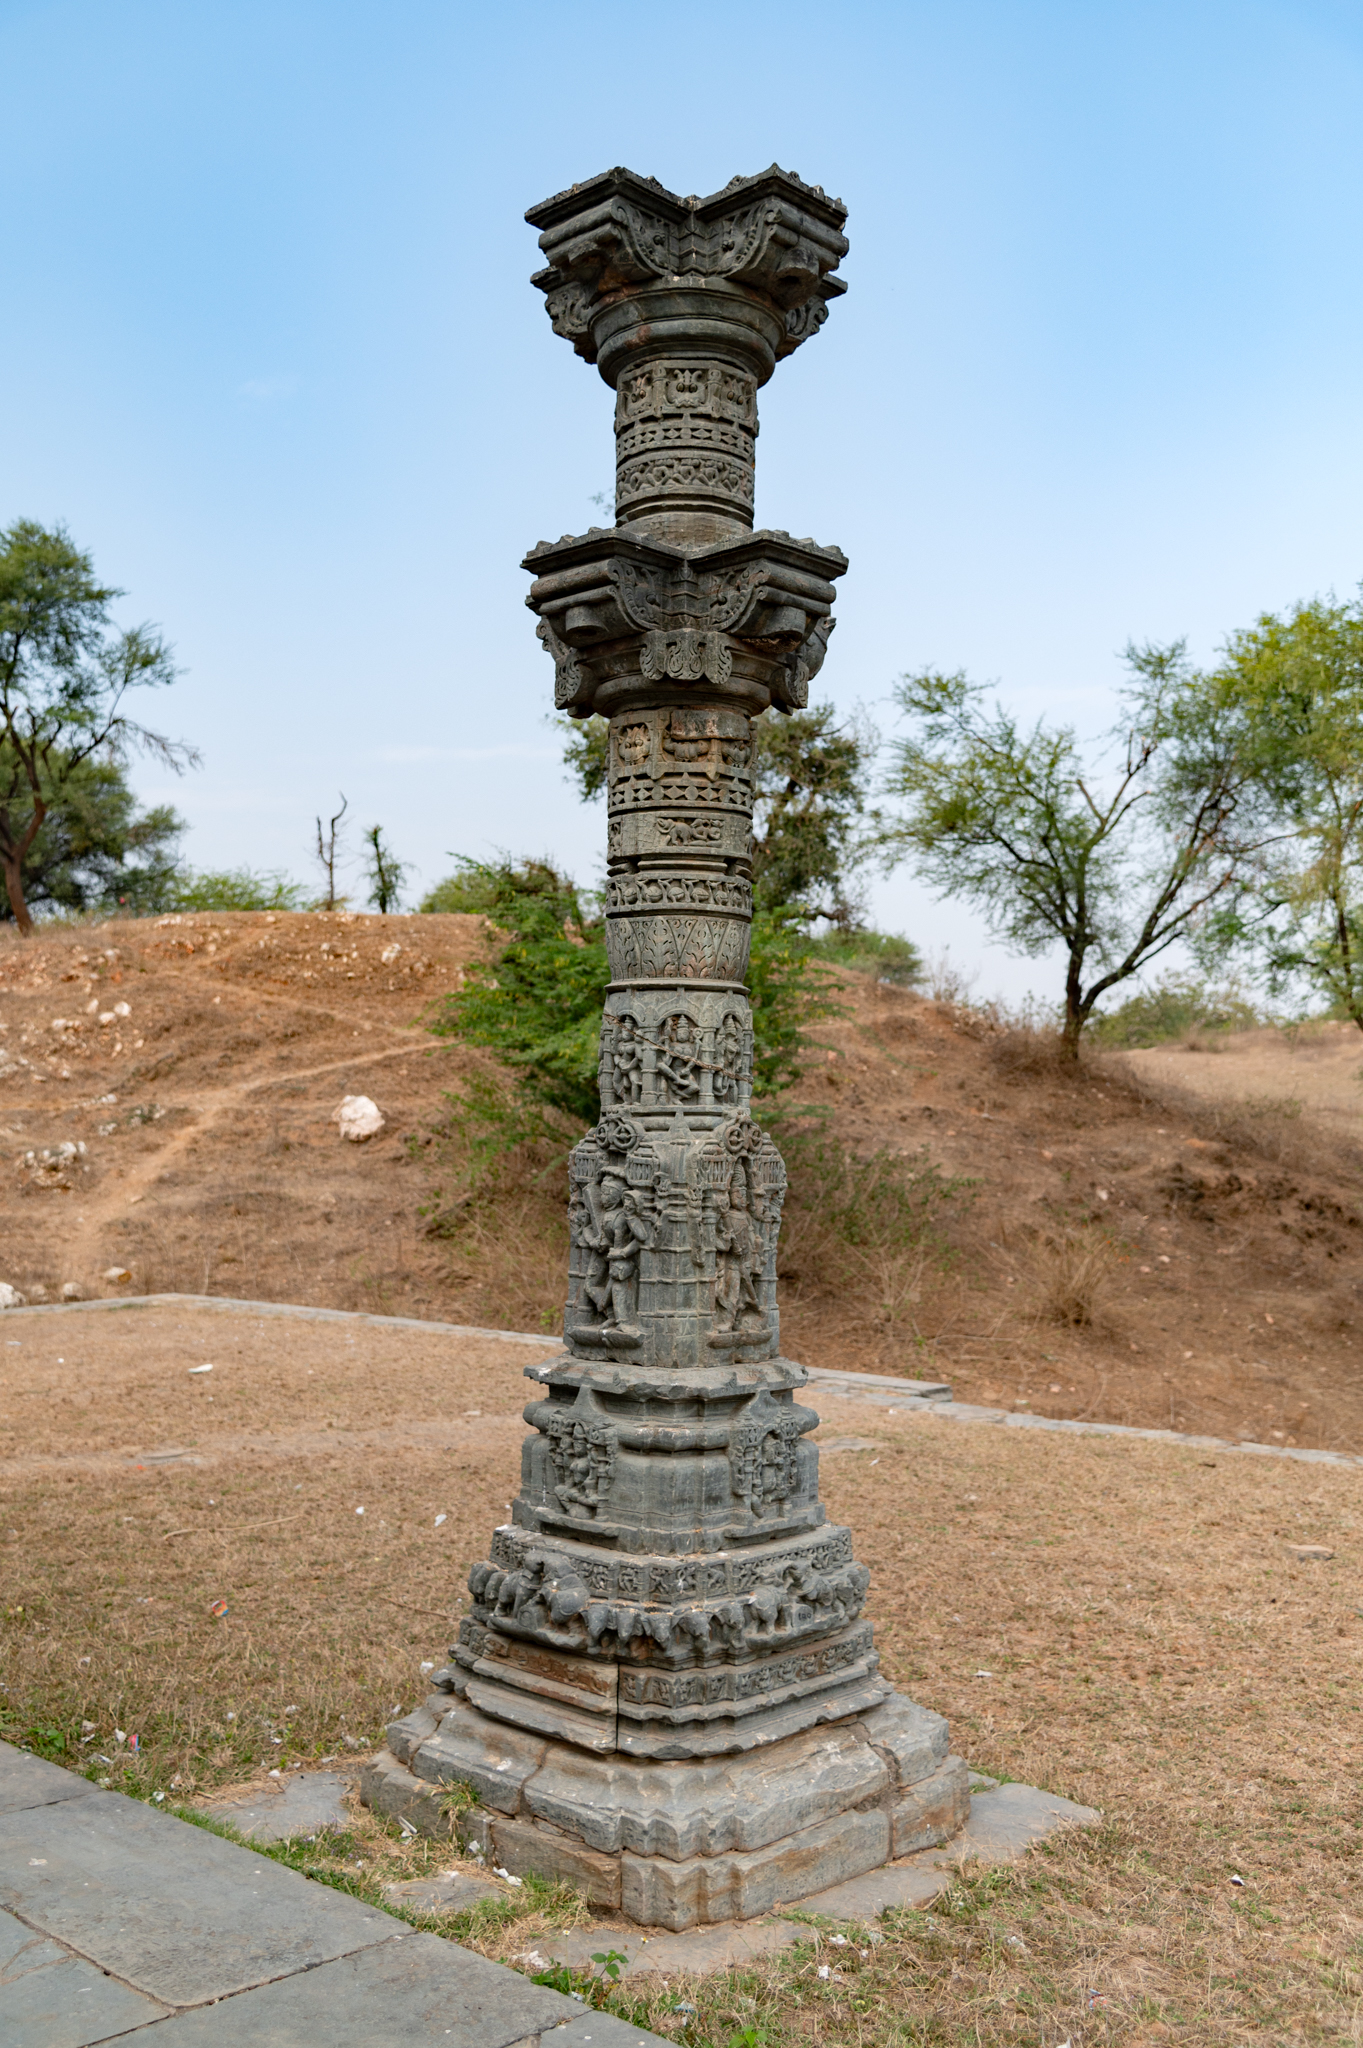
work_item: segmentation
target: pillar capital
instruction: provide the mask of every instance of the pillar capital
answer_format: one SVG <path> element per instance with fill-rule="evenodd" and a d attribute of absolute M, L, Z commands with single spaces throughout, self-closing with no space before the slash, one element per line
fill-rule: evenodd
<path fill-rule="evenodd" d="M 525 219 L 539 229 L 546 266 L 531 280 L 544 294 L 553 326 L 614 386 L 632 354 L 702 351 L 730 327 L 729 345 L 757 368 L 759 384 L 823 322 L 829 301 L 847 289 L 833 274 L 850 247 L 842 231 L 847 212 L 841 202 L 774 165 L 753 177 L 736 177 L 717 194 L 681 197 L 654 180 L 618 166 L 529 208 Z M 663 334 L 647 333 L 654 312 L 663 313 Z M 622 311 L 633 303 L 639 312 L 632 324 Z"/>
<path fill-rule="evenodd" d="M 814 333 L 845 286 L 833 273 L 847 250 L 842 203 L 774 166 L 753 178 L 737 178 L 710 198 L 678 197 L 654 181 L 617 167 L 529 210 L 548 263 L 531 281 L 544 292 L 552 324 L 617 392 L 617 521 L 687 548 L 709 546 L 753 527 L 757 393 L 780 361 Z"/>

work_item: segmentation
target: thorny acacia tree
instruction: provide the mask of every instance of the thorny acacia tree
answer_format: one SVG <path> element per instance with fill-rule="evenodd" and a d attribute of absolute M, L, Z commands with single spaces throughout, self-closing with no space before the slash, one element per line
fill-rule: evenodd
<path fill-rule="evenodd" d="M 1217 677 L 1226 719 L 1244 725 L 1254 749 L 1262 789 L 1284 832 L 1267 861 L 1261 885 L 1252 901 L 1231 900 L 1214 922 L 1213 934 L 1225 949 L 1247 945 L 1259 955 L 1273 993 L 1303 980 L 1363 1031 L 1363 599 L 1341 604 L 1332 598 L 1301 603 L 1283 617 L 1263 614 L 1252 628 L 1230 638 Z"/>
<path fill-rule="evenodd" d="M 22 519 L 0 532 L 0 856 L 11 911 L 21 933 L 29 935 L 34 927 L 23 886 L 23 866 L 49 813 L 91 760 L 122 762 L 133 747 L 149 751 L 177 772 L 200 759 L 196 751 L 133 721 L 124 708 L 127 693 L 135 687 L 168 686 L 176 677 L 169 647 L 148 625 L 122 630 L 110 626 L 109 605 L 123 592 L 96 582 L 90 555 L 77 549 L 65 530 Z"/>
<path fill-rule="evenodd" d="M 850 877 L 866 854 L 859 830 L 879 738 L 863 718 L 839 724 L 833 707 L 826 704 L 789 715 L 770 713 L 754 720 L 754 902 L 760 909 L 794 911 L 804 922 L 823 918 L 842 931 L 860 929 L 860 909 Z M 609 731 L 606 719 L 594 716 L 584 721 L 559 720 L 565 735 L 564 759 L 585 801 L 603 793 L 607 787 Z"/>
<path fill-rule="evenodd" d="M 369 901 L 380 913 L 385 915 L 398 908 L 409 865 L 398 860 L 384 840 L 381 826 L 375 824 L 364 833 L 366 875 L 370 886 Z"/>
<path fill-rule="evenodd" d="M 185 823 L 167 804 L 140 809 L 120 761 L 87 757 L 71 767 L 58 747 L 44 762 L 42 784 L 47 812 L 21 859 L 21 895 L 28 911 L 123 911 L 126 915 L 173 908 L 181 879 L 175 851 Z M 17 776 L 8 741 L 0 738 L 0 788 Z M 0 922 L 11 922 L 13 912 L 0 897 Z"/>
<path fill-rule="evenodd" d="M 887 866 L 909 857 L 937 892 L 975 902 L 1002 940 L 1024 954 L 1038 955 L 1058 944 L 1066 951 L 1063 1048 L 1076 1059 L 1084 1026 L 1104 994 L 1181 940 L 1196 944 L 1216 911 L 1242 903 L 1258 877 L 1271 836 L 1248 734 L 1214 679 L 1191 668 L 1181 643 L 1127 648 L 1126 715 L 1113 736 L 1116 767 L 1104 773 L 1085 762 L 1072 730 L 1038 723 L 1029 733 L 963 676 L 924 672 L 902 678 L 895 697 L 915 730 L 894 743 L 888 790 L 907 805 L 901 817 L 881 829 Z"/>

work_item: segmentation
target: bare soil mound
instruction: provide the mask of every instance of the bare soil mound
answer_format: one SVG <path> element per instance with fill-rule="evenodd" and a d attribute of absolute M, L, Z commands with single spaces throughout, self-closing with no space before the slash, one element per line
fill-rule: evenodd
<path fill-rule="evenodd" d="M 1358 1336 L 1363 1239 L 1348 1035 L 1322 1055 L 1257 1032 L 1222 1056 L 1132 1055 L 1065 1072 L 1045 1040 L 849 975 L 843 1017 L 827 1023 L 796 1095 L 854 1157 L 883 1149 L 962 1185 L 931 1209 L 920 1243 L 907 1253 L 832 1217 L 838 1201 L 817 1162 L 796 1174 L 782 1246 L 784 1348 L 811 1363 L 951 1379 L 960 1398 L 1081 1417 L 1353 1450 L 1363 1448 Z M 0 1138 L 9 1156 L 0 1198 L 0 1276 L 36 1299 L 75 1284 L 88 1294 L 180 1290 L 551 1332 L 559 1314 L 566 1237 L 559 1170 L 517 1165 L 445 1235 L 433 1235 L 443 1094 L 478 1057 L 429 1036 L 424 1017 L 486 942 L 478 918 L 335 914 L 204 915 L 0 937 Z M 345 1093 L 371 1095 L 387 1118 L 384 1133 L 359 1146 L 342 1140 L 330 1115 Z"/>

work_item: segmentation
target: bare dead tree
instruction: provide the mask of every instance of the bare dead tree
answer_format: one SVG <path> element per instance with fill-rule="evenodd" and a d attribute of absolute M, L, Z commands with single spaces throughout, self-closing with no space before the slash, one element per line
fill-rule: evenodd
<path fill-rule="evenodd" d="M 340 810 L 331 817 L 325 831 L 320 816 L 316 817 L 316 857 L 326 878 L 326 897 L 322 907 L 330 912 L 336 909 L 339 901 L 336 891 L 336 866 L 341 855 L 340 844 L 340 826 L 349 804 L 341 792 Z"/>

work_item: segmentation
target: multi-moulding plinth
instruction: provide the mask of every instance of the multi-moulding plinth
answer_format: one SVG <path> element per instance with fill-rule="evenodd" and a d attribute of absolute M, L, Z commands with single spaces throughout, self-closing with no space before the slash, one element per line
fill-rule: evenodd
<path fill-rule="evenodd" d="M 951 1837 L 968 1816 L 968 1775 L 940 1718 L 896 1694 L 880 1673 L 851 1531 L 825 1521 L 804 1368 L 780 1356 L 775 1265 L 786 1169 L 753 1109 L 756 1050 L 747 986 L 753 901 L 755 721 L 800 711 L 827 651 L 841 551 L 752 526 L 758 388 L 824 320 L 846 244 L 841 203 L 775 167 L 702 201 L 616 169 L 532 209 L 548 265 L 536 277 L 554 326 L 616 391 L 617 525 L 533 549 L 531 595 L 561 711 L 607 720 L 607 948 L 611 972 L 599 1045 L 600 1118 L 569 1159 L 570 1253 L 563 1356 L 538 1367 L 514 1515 L 469 1574 L 470 1609 L 427 1703 L 389 1728 L 389 1751 L 366 1771 L 366 1796 L 389 1805 L 423 1784 L 458 1786 L 459 1833 L 506 1871 L 568 1878 L 597 1905 L 669 1929 L 761 1913 Z"/>

